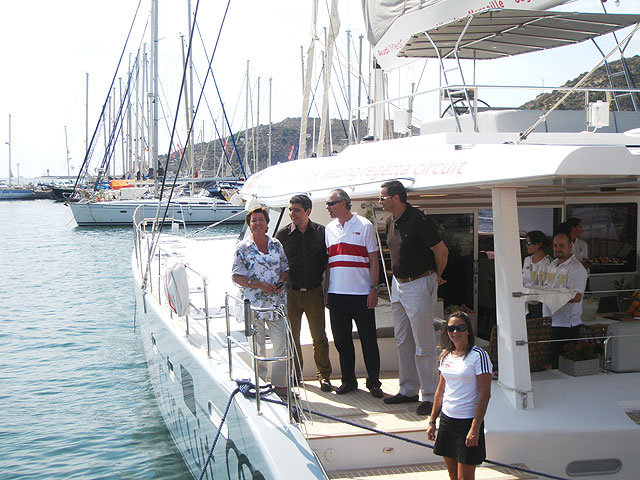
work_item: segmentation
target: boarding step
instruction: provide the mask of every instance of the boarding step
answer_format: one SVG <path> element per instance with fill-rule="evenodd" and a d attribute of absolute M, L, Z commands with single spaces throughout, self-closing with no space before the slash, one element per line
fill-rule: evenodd
<path fill-rule="evenodd" d="M 412 480 L 449 480 L 446 465 L 443 463 L 434 463 L 394 467 L 372 468 L 334 472 L 328 475 L 330 479 L 389 480 L 393 479 Z M 483 464 L 476 469 L 475 476 L 476 480 L 516 480 L 535 479 L 539 477 L 533 475 L 521 472 L 513 468 L 493 466 L 488 464 Z M 518 464 L 513 466 L 527 468 L 523 465 Z"/>

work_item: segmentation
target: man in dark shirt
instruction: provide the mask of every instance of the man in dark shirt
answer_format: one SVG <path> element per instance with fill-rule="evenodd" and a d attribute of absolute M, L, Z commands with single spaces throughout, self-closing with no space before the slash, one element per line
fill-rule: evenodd
<path fill-rule="evenodd" d="M 289 264 L 289 278 L 286 291 L 288 315 L 296 350 L 295 366 L 299 378 L 301 378 L 303 361 L 300 342 L 301 317 L 305 312 L 313 342 L 313 353 L 317 371 L 316 375 L 320 383 L 321 390 L 326 392 L 331 391 L 330 377 L 332 372 L 329 356 L 329 348 L 325 328 L 324 290 L 322 286 L 323 276 L 328 260 L 325 242 L 325 228 L 309 219 L 313 202 L 305 195 L 295 195 L 290 199 L 289 212 L 292 223 L 279 230 L 275 236 L 283 245 Z"/>
<path fill-rule="evenodd" d="M 399 391 L 397 395 L 385 398 L 384 402 L 390 404 L 417 402 L 420 389 L 423 400 L 417 408 L 417 414 L 426 415 L 430 413 L 438 381 L 437 344 L 433 320 L 438 286 L 445 282 L 440 278 L 448 260 L 448 250 L 432 221 L 422 212 L 407 203 L 407 195 L 403 183 L 394 180 L 382 184 L 379 200 L 384 210 L 390 213 L 387 222 L 387 242 L 390 251 L 393 276 L 390 297 L 394 322 L 394 330 L 398 349 Z"/>

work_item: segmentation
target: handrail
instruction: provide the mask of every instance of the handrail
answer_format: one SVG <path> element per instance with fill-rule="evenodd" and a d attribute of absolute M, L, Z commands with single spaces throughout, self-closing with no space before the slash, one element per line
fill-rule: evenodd
<path fill-rule="evenodd" d="M 225 292 L 225 314 L 227 334 L 227 345 L 230 379 L 233 380 L 233 356 L 231 350 L 232 344 L 238 347 L 252 359 L 256 389 L 256 405 L 257 413 L 261 415 L 261 400 L 259 369 L 259 362 L 286 362 L 285 368 L 287 383 L 287 404 L 290 423 L 295 422 L 294 418 L 291 375 L 292 351 L 291 333 L 289 323 L 286 318 L 284 305 L 275 305 L 271 307 L 257 307 L 252 305 L 248 299 L 242 299 L 232 294 Z M 285 356 L 273 356 L 269 357 L 257 355 L 257 344 L 255 322 L 255 312 L 262 313 L 270 313 L 281 318 L 284 323 L 286 332 L 285 339 L 286 352 Z M 251 337 L 252 343 L 251 350 L 241 342 L 231 336 L 229 305 L 230 299 L 243 303 L 244 308 L 243 314 L 245 326 L 245 336 Z"/>

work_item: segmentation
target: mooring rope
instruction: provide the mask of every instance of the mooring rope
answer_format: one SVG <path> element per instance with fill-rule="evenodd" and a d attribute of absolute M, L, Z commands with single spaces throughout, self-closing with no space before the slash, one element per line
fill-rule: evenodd
<path fill-rule="evenodd" d="M 299 418 L 299 410 L 309 414 L 346 424 L 395 439 L 431 449 L 435 447 L 430 444 L 381 430 L 356 423 L 345 419 L 333 416 L 302 407 L 292 406 L 293 413 L 295 418 Z M 237 387 L 231 394 L 217 432 L 198 480 L 202 479 L 212 456 L 223 425 L 225 421 L 233 399 L 236 394 L 240 392 L 247 398 L 256 398 L 256 389 L 254 384 L 248 379 L 236 380 Z M 570 480 L 565 477 L 562 477 L 504 463 L 488 459 L 483 462 L 497 466 L 511 469 L 526 473 L 556 480 Z M 261 398 L 261 400 L 269 403 L 286 406 L 288 405 L 285 401 L 267 398 Z M 270 393 L 274 390 L 271 384 L 260 386 L 261 395 Z"/>

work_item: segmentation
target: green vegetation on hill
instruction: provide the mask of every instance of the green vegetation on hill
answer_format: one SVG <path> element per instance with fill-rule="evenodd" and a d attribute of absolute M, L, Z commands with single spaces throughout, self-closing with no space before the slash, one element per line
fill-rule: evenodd
<path fill-rule="evenodd" d="M 267 167 L 269 153 L 269 125 L 262 125 L 248 130 L 248 142 L 245 142 L 245 130 L 237 132 L 235 136 L 236 154 L 231 137 L 225 138 L 234 175 L 240 175 L 238 156 L 244 165 L 246 143 L 248 143 L 248 150 L 249 164 L 253 167 L 255 158 L 257 158 L 258 171 Z M 294 156 L 298 147 L 300 127 L 300 118 L 286 118 L 282 122 L 272 124 L 272 165 L 288 161 L 293 146 Z M 215 174 L 221 161 L 224 157 L 221 143 L 218 139 L 210 142 L 199 143 L 194 146 L 194 152 L 195 162 L 199 170 L 204 170 L 207 176 Z M 348 120 L 332 119 L 331 126 L 333 149 L 340 153 L 347 145 Z M 320 118 L 310 118 L 308 124 L 308 144 L 310 149 L 314 138 L 316 142 L 319 136 Z M 359 130 L 361 136 L 366 135 L 366 121 L 361 121 Z M 176 168 L 177 162 L 172 158 L 169 169 L 172 170 Z M 231 174 L 228 167 L 225 174 Z"/>
<path fill-rule="evenodd" d="M 519 108 L 538 110 L 549 110 L 567 91 L 552 91 L 554 92 L 541 94 L 534 99 L 524 104 Z M 604 64 L 599 68 L 588 78 L 583 87 L 609 88 L 611 86 L 606 71 Z M 585 96 L 583 92 L 576 92 L 569 96 L 558 108 L 560 110 L 584 110 Z M 640 84 L 640 56 L 637 55 L 626 60 L 631 76 L 631 88 L 637 88 Z M 626 111 L 633 110 L 631 99 L 628 97 L 619 98 L 620 110 Z M 614 76 L 614 87 L 623 88 L 627 88 L 625 84 L 623 75 Z M 609 63 L 611 73 L 622 71 L 622 66 L 620 60 Z M 570 87 L 574 86 L 585 76 L 587 71 L 576 78 L 566 82 L 562 87 Z M 591 93 L 589 97 L 589 101 L 606 100 L 605 93 Z M 636 95 L 636 101 L 640 103 L 640 96 Z M 616 109 L 612 103 L 612 110 Z"/>

